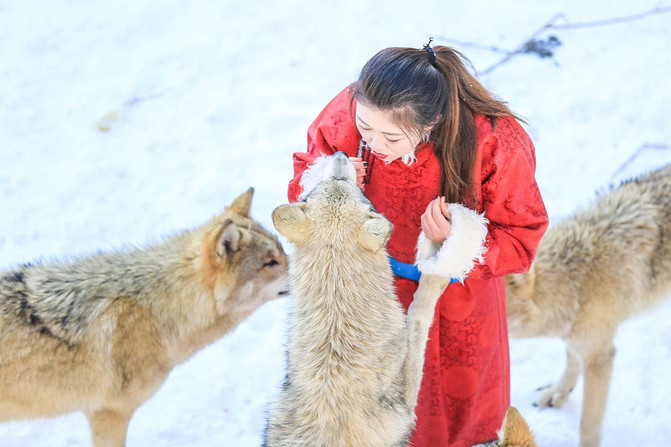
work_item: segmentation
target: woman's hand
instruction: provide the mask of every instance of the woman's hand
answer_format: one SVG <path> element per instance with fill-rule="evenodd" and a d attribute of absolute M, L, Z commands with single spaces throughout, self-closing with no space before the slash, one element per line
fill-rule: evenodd
<path fill-rule="evenodd" d="M 451 214 L 448 209 L 445 201 L 445 197 L 441 196 L 431 201 L 428 205 L 425 212 L 421 215 L 421 221 L 422 229 L 428 239 L 438 244 L 442 244 L 450 234 L 452 229 Z"/>
<path fill-rule="evenodd" d="M 350 162 L 352 163 L 356 170 L 357 178 L 357 185 L 363 192 L 364 188 L 364 178 L 366 174 L 366 163 L 360 158 L 353 157 L 349 157 Z"/>

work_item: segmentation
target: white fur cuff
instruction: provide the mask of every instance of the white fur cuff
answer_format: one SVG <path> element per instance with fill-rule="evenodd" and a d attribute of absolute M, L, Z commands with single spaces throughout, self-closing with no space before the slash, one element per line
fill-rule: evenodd
<path fill-rule="evenodd" d="M 459 204 L 451 203 L 448 208 L 452 216 L 452 230 L 447 239 L 443 242 L 442 246 L 429 240 L 422 231 L 418 239 L 417 248 L 416 263 L 421 273 L 437 275 L 462 281 L 466 278 L 468 273 L 474 266 L 476 261 L 480 263 L 484 262 L 483 256 L 486 250 L 484 244 L 487 233 L 487 219 L 476 212 Z"/>

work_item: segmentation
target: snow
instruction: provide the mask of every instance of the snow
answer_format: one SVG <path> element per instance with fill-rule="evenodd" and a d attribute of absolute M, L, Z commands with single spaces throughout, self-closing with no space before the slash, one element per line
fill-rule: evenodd
<path fill-rule="evenodd" d="M 305 129 L 329 99 L 355 78 L 364 62 L 378 50 L 390 46 L 423 46 L 431 35 L 439 45 L 449 39 L 515 49 L 558 13 L 564 14 L 557 24 L 590 22 L 662 8 L 667 12 L 621 23 L 572 29 L 548 29 L 535 37 L 557 36 L 561 42 L 552 58 L 519 54 L 480 79 L 524 118 L 537 149 L 537 178 L 553 221 L 590 202 L 597 190 L 671 161 L 671 86 L 667 80 L 671 64 L 671 1 L 641 0 L 636 2 L 507 0 L 458 2 L 343 1 L 337 2 L 198 0 L 51 0 L 0 1 L 0 267 L 6 269 L 22 262 L 63 258 L 130 245 L 144 245 L 209 219 L 249 186 L 256 187 L 252 215 L 272 230 L 271 209 L 286 202 L 286 185 L 292 174 L 291 153 L 305 149 Z M 157 394 L 137 411 L 129 427 L 128 446 L 214 446 L 243 447 L 260 445 L 268 407 L 283 378 L 288 298 L 266 304 L 234 331 L 175 369 Z M 604 446 L 647 446 L 671 444 L 671 301 L 622 325 L 616 339 L 617 353 L 604 429 Z M 520 409 L 543 447 L 577 446 L 582 380 L 564 408 L 539 410 L 530 405 L 536 388 L 558 378 L 564 363 L 563 343 L 554 339 L 512 340 L 512 403 Z M 75 414 L 54 419 L 0 423 L 0 446 L 91 446 L 85 417 Z M 500 53 L 457 45 L 481 72 L 502 58 Z"/>

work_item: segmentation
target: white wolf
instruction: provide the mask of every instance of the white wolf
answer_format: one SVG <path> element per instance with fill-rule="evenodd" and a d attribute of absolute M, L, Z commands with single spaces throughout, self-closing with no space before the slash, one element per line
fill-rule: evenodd
<path fill-rule="evenodd" d="M 375 211 L 356 183 L 356 172 L 344 153 L 319 159 L 304 177 L 305 201 L 278 207 L 273 214 L 274 225 L 295 247 L 289 266 L 290 282 L 295 303 L 288 349 L 288 369 L 285 384 L 271 415 L 265 435 L 265 445 L 269 447 L 323 446 L 392 447 L 406 446 L 414 426 L 414 409 L 421 380 L 425 346 L 436 302 L 451 278 L 463 278 L 482 254 L 487 229 L 484 217 L 460 205 L 450 204 L 454 231 L 442 247 L 420 236 L 417 261 L 422 274 L 415 297 L 406 317 L 395 294 L 393 276 L 385 246 L 393 228 L 390 222 Z"/>

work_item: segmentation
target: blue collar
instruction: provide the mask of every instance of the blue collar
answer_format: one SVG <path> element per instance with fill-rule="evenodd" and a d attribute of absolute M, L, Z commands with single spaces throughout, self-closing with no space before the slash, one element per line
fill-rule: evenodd
<path fill-rule="evenodd" d="M 393 273 L 398 276 L 415 281 L 419 281 L 421 274 L 418 268 L 415 264 L 410 264 L 401 262 L 397 260 L 391 256 L 389 256 L 390 263 Z M 450 280 L 450 284 L 460 280 L 453 278 Z"/>

